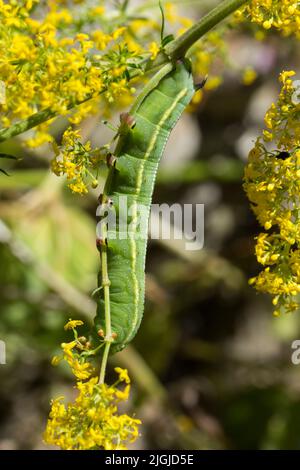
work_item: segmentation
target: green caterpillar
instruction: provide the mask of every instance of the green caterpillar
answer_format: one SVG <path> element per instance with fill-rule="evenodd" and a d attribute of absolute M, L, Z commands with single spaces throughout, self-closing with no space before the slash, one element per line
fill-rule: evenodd
<path fill-rule="evenodd" d="M 173 68 L 170 64 L 169 73 L 160 79 L 158 74 L 157 85 L 150 91 L 141 95 L 128 115 L 123 115 L 119 132 L 119 138 L 116 148 L 114 162 L 111 166 L 102 197 L 102 203 L 113 205 L 119 222 L 123 222 L 120 213 L 120 196 L 127 196 L 127 204 L 131 209 L 131 213 L 123 223 L 129 228 L 128 237 L 124 239 L 120 239 L 119 227 L 116 223 L 116 229 L 108 229 L 105 240 L 98 240 L 100 245 L 104 243 L 107 256 L 108 274 L 110 282 L 110 295 L 111 323 L 114 340 L 112 347 L 113 352 L 123 349 L 134 337 L 140 325 L 144 308 L 145 272 L 145 263 L 147 239 L 146 234 L 141 239 L 138 235 L 138 211 L 141 204 L 146 208 L 146 217 L 148 221 L 152 196 L 158 165 L 169 137 L 170 133 L 194 94 L 195 90 L 189 61 L 178 61 Z M 95 326 L 98 331 L 105 332 L 104 305 L 103 293 L 99 297 Z M 100 287 L 103 281 L 99 279 Z"/>

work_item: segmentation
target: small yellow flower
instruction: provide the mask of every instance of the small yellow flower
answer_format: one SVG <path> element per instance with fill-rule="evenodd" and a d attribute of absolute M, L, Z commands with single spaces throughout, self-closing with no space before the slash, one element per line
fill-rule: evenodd
<path fill-rule="evenodd" d="M 67 330 L 77 328 L 75 327 L 79 326 L 83 325 L 83 321 L 79 320 L 75 320 L 69 319 L 69 321 L 65 324 L 64 329 Z"/>
<path fill-rule="evenodd" d="M 263 25 L 264 29 L 268 29 L 267 30 L 271 28 L 272 26 L 272 21 L 268 20 L 265 20 L 263 23 Z"/>
<path fill-rule="evenodd" d="M 115 372 L 118 373 L 120 382 L 121 381 L 125 381 L 128 384 L 130 384 L 130 379 L 128 375 L 128 371 L 127 369 L 123 369 L 119 367 L 115 367 Z"/>
<path fill-rule="evenodd" d="M 61 346 L 64 352 L 71 351 L 76 345 L 77 344 L 75 340 L 73 341 L 72 341 L 68 343 L 61 343 Z"/>
<path fill-rule="evenodd" d="M 159 45 L 155 42 L 151 42 L 150 46 L 149 47 L 149 51 L 151 54 L 151 60 L 154 60 L 157 56 L 160 50 L 160 49 Z"/>
<path fill-rule="evenodd" d="M 213 90 L 219 87 L 222 83 L 222 81 L 223 81 L 221 76 L 210 76 L 207 81 L 205 87 L 206 90 Z"/>
<path fill-rule="evenodd" d="M 266 221 L 268 222 L 265 222 L 264 226 L 265 230 L 269 230 L 272 226 L 272 223 L 270 221 Z"/>
<path fill-rule="evenodd" d="M 246 85 L 250 85 L 255 81 L 257 77 L 257 73 L 256 72 L 253 68 L 249 67 L 247 68 L 246 68 L 243 74 L 243 83 Z"/>
<path fill-rule="evenodd" d="M 128 400 L 129 395 L 130 391 L 130 385 L 126 385 L 125 389 L 123 391 L 121 390 L 116 390 L 115 394 L 117 398 L 124 401 Z"/>
<path fill-rule="evenodd" d="M 85 380 L 89 378 L 93 372 L 93 370 L 92 366 L 88 363 L 80 363 L 77 359 L 70 364 L 72 368 L 72 371 L 75 376 L 78 380 Z"/>
<path fill-rule="evenodd" d="M 61 362 L 62 358 L 61 356 L 54 356 L 51 361 L 51 364 L 54 366 L 58 365 Z"/>

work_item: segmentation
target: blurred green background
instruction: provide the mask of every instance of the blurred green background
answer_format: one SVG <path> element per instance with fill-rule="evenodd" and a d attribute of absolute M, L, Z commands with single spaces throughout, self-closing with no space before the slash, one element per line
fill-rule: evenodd
<path fill-rule="evenodd" d="M 232 68 L 226 72 L 223 85 L 216 91 L 206 93 L 195 114 L 185 114 L 172 135 L 159 173 L 153 203 L 205 203 L 205 248 L 198 252 L 186 252 L 181 243 L 170 241 L 150 241 L 148 246 L 145 314 L 142 326 L 131 346 L 111 359 L 108 380 L 113 380 L 113 367 L 117 364 L 128 368 L 133 380 L 133 394 L 127 410 L 143 420 L 142 435 L 134 447 L 145 449 L 300 449 L 300 367 L 291 363 L 291 342 L 300 337 L 300 314 L 273 319 L 270 299 L 253 291 L 246 281 L 260 270 L 254 258 L 254 237 L 259 230 L 242 189 L 242 177 L 248 151 L 263 125 L 264 113 L 279 91 L 277 76 L 282 69 L 300 69 L 299 46 L 292 40 L 270 35 L 265 42 L 255 42 L 249 30 L 229 35 L 229 48 L 238 68 L 250 65 L 258 71 L 258 79 L 250 86 L 244 86 L 238 73 Z M 73 396 L 72 379 L 68 370 L 61 366 L 53 369 L 50 360 L 66 337 L 63 327 L 68 318 L 80 318 L 90 323 L 96 310 L 90 293 L 95 289 L 99 260 L 95 247 L 96 199 L 97 191 L 85 198 L 71 194 L 62 181 L 49 173 L 50 149 L 46 146 L 30 152 L 23 147 L 21 136 L 2 145 L 0 150 L 22 157 L 22 161 L 4 164 L 11 176 L 0 175 L 0 339 L 6 342 L 7 365 L 0 365 L 0 449 L 43 449 L 42 434 L 46 421 L 51 397 L 65 394 L 70 400 Z M 101 125 L 99 116 L 93 116 L 83 123 L 83 135 L 97 145 L 106 142 L 112 133 Z M 67 123 L 61 119 L 53 125 L 53 134 L 59 139 Z"/>

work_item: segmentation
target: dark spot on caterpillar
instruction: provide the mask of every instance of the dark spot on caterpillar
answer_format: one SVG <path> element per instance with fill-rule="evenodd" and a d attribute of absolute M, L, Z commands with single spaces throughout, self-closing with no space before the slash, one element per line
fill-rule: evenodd
<path fill-rule="evenodd" d="M 107 245 L 107 240 L 102 238 L 97 238 L 96 241 L 96 246 L 98 250 L 100 250 L 102 246 Z"/>
<path fill-rule="evenodd" d="M 283 151 L 279 152 L 276 156 L 276 158 L 281 160 L 285 160 L 290 157 L 290 153 L 286 151 Z"/>
<path fill-rule="evenodd" d="M 98 198 L 99 205 L 102 213 L 106 207 L 113 207 L 114 203 L 112 199 L 110 198 L 108 198 L 105 200 L 104 201 L 103 194 L 100 194 Z"/>

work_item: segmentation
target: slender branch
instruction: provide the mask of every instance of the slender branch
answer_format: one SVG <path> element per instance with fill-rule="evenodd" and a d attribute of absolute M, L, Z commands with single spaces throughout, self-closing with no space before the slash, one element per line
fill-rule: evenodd
<path fill-rule="evenodd" d="M 57 112 L 49 108 L 44 109 L 36 113 L 23 120 L 17 122 L 8 128 L 0 129 L 0 143 L 15 136 L 23 133 L 37 126 L 42 123 L 47 121 L 57 116 Z M 105 88 L 96 95 L 94 94 L 89 94 L 82 100 L 69 103 L 66 110 L 70 110 L 100 95 L 105 92 Z M 130 75 L 131 79 L 135 78 L 140 72 L 135 70 Z M 143 73 L 149 73 L 152 69 L 151 67 L 146 69 Z M 148 64 L 148 60 L 143 61 Z"/>
<path fill-rule="evenodd" d="M 110 298 L 110 281 L 108 275 L 107 249 L 104 243 L 101 248 L 101 262 L 102 282 L 101 286 L 102 286 L 104 294 L 105 331 L 105 335 L 104 339 L 105 347 L 102 359 L 99 379 L 99 383 L 104 383 L 105 378 L 105 374 L 109 352 L 111 344 L 113 340 L 111 326 Z M 107 240 L 107 229 L 106 224 L 103 224 L 103 228 L 102 232 L 103 240 Z"/>
<path fill-rule="evenodd" d="M 170 43 L 166 45 L 165 52 L 170 58 L 175 59 L 184 57 L 189 48 L 198 40 L 224 19 L 239 8 L 244 4 L 249 2 L 249 0 L 225 0 L 213 9 L 198 22 L 190 28 L 182 35 Z"/>
<path fill-rule="evenodd" d="M 100 373 L 99 380 L 99 384 L 103 384 L 105 380 L 105 376 L 106 368 L 108 360 L 109 353 L 111 342 L 106 342 L 102 358 Z"/>
<path fill-rule="evenodd" d="M 28 130 L 37 126 L 42 123 L 47 121 L 57 116 L 57 112 L 49 108 L 47 108 L 34 114 L 23 120 L 17 122 L 8 128 L 0 129 L 0 142 L 4 141 L 15 136 L 27 131 Z M 90 94 L 83 99 L 83 100 L 68 104 L 67 110 L 71 110 L 72 108 L 81 104 L 95 97 L 95 95 Z"/>
<path fill-rule="evenodd" d="M 108 276 L 107 252 L 107 250 L 106 246 L 103 246 L 102 249 L 101 257 L 102 269 L 102 284 L 104 292 L 105 308 L 105 329 L 106 327 L 105 335 L 105 339 L 111 341 L 112 337 L 111 325 L 110 302 L 109 303 L 110 296 L 109 298 L 110 290 L 110 282 Z"/>

